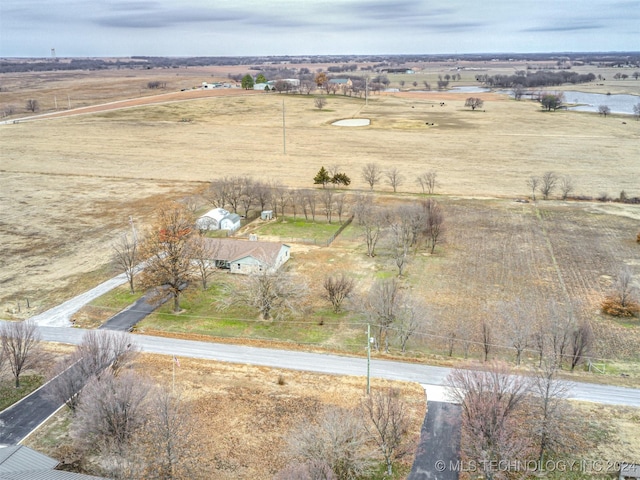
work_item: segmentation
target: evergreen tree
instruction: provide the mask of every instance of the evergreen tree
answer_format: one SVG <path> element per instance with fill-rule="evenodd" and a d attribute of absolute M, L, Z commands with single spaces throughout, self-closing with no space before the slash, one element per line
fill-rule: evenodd
<path fill-rule="evenodd" d="M 321 167 L 321 168 L 314 178 L 314 184 L 321 184 L 325 189 L 326 184 L 330 182 L 331 178 L 324 166 Z"/>
<path fill-rule="evenodd" d="M 350 178 L 344 173 L 337 173 L 330 179 L 331 183 L 335 185 L 339 185 L 341 184 L 345 186 L 348 186 L 351 182 Z"/>
<path fill-rule="evenodd" d="M 246 90 L 252 89 L 254 85 L 254 81 L 252 76 L 250 74 L 246 74 L 242 79 L 241 81 L 241 85 L 243 89 L 248 89 Z"/>

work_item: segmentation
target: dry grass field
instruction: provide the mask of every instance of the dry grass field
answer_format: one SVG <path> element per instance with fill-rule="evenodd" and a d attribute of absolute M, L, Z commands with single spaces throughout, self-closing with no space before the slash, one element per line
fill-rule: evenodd
<path fill-rule="evenodd" d="M 195 428 L 192 432 L 204 452 L 199 465 L 202 472 L 207 472 L 208 478 L 225 479 L 269 479 L 287 464 L 287 435 L 302 422 L 313 422 L 326 406 L 357 408 L 363 397 L 366 381 L 363 377 L 332 376 L 181 358 L 180 367 L 176 368 L 175 389 L 185 403 L 185 407 L 193 416 Z M 68 416 L 65 409 L 29 439 L 26 444 L 56 458 L 64 458 L 70 441 L 67 431 Z M 424 390 L 417 384 L 372 379 L 372 389 L 398 388 L 407 408 L 411 424 L 411 434 L 417 441 L 424 418 L 426 405 Z M 168 389 L 172 389 L 172 362 L 170 357 L 149 355 L 144 354 L 136 363 L 135 368 L 158 384 Z M 413 458 L 406 458 L 406 463 L 410 465 Z"/>

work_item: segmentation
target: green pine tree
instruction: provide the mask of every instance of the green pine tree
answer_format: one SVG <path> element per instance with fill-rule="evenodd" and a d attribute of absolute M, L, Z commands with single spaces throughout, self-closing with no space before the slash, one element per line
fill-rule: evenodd
<path fill-rule="evenodd" d="M 241 81 L 241 85 L 243 89 L 248 89 L 246 90 L 252 89 L 254 85 L 254 81 L 252 76 L 250 74 L 246 74 L 242 79 Z"/>
<path fill-rule="evenodd" d="M 321 184 L 325 189 L 326 184 L 330 182 L 331 178 L 324 166 L 321 167 L 321 168 L 314 178 L 314 184 Z"/>

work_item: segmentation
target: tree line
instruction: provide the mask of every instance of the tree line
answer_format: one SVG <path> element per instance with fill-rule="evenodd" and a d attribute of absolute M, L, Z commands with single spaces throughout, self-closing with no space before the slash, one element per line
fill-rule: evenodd
<path fill-rule="evenodd" d="M 500 74 L 491 76 L 487 74 L 482 74 L 476 75 L 476 81 L 493 88 L 510 88 L 517 86 L 528 88 L 557 86 L 568 83 L 574 84 L 583 83 L 588 83 L 594 81 L 597 77 L 592 73 L 584 74 L 568 71 L 549 71 L 548 70 L 531 72 L 521 71 L 514 75 L 502 75 Z"/>

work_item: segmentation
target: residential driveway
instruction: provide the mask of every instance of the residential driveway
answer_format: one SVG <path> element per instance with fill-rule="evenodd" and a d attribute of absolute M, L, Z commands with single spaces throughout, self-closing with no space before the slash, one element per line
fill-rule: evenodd
<path fill-rule="evenodd" d="M 102 283 L 90 290 L 38 315 L 31 317 L 30 320 L 39 326 L 58 327 L 68 327 L 72 326 L 71 317 L 84 306 L 93 300 L 112 290 L 114 288 L 127 282 L 126 275 L 123 273 Z"/>
<path fill-rule="evenodd" d="M 127 332 L 131 331 L 136 324 L 142 320 L 170 298 L 170 295 L 165 295 L 160 299 L 154 291 L 150 291 L 127 308 L 112 317 L 98 328 L 102 330 L 107 330 Z"/>
<path fill-rule="evenodd" d="M 421 432 L 420 441 L 413 466 L 407 480 L 458 480 L 458 470 L 457 466 L 459 457 L 461 415 L 461 409 L 459 405 L 445 402 L 433 401 L 427 401 L 427 414 Z"/>

